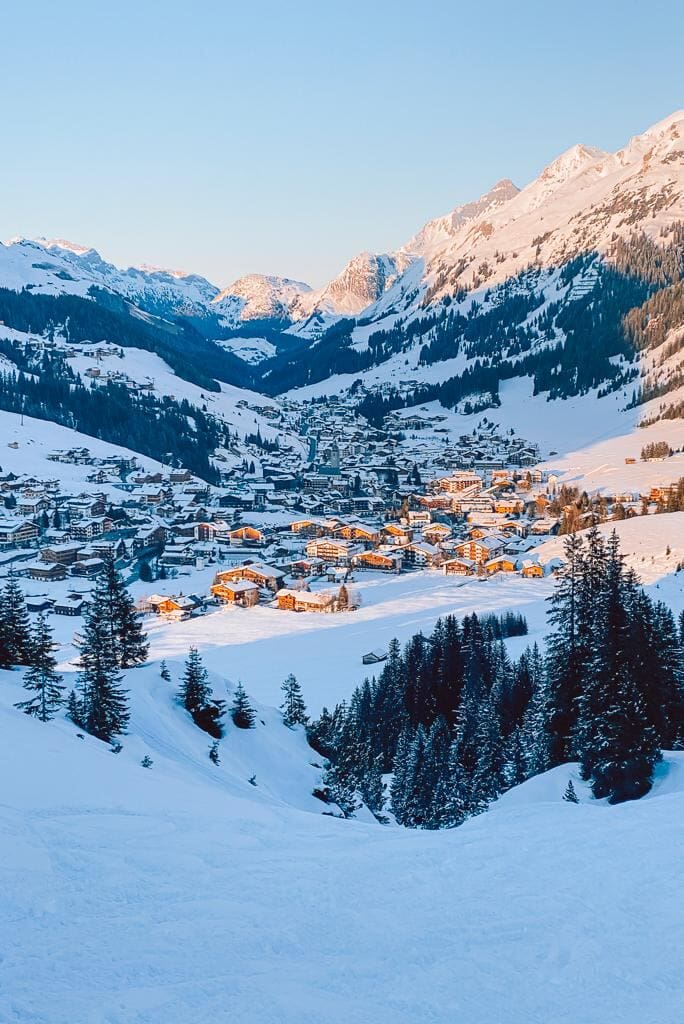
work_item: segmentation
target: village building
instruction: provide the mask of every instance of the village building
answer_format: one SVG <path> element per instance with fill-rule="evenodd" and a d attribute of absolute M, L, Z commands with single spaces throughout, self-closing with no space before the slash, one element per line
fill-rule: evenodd
<path fill-rule="evenodd" d="M 477 564 L 482 564 L 503 553 L 504 547 L 504 542 L 502 538 L 491 536 L 486 536 L 479 539 L 471 539 L 457 545 L 455 549 L 459 555 L 464 556 Z"/>
<path fill-rule="evenodd" d="M 257 604 L 259 600 L 259 588 L 256 583 L 245 579 L 246 580 L 228 581 L 213 584 L 211 588 L 211 595 L 222 603 L 235 605 L 243 607 L 251 607 Z"/>
<path fill-rule="evenodd" d="M 250 580 L 258 586 L 276 593 L 283 586 L 284 571 L 262 563 L 247 563 L 230 569 L 218 571 L 213 584 L 225 582 L 232 582 L 240 580 Z"/>
<path fill-rule="evenodd" d="M 403 551 L 383 551 L 377 549 L 373 550 L 368 550 L 355 554 L 352 558 L 352 566 L 355 568 L 381 571 L 385 572 L 400 573 L 403 563 Z"/>
<path fill-rule="evenodd" d="M 463 556 L 458 558 L 450 558 L 443 562 L 442 569 L 445 575 L 470 576 L 474 574 L 476 567 L 476 563 L 470 559 Z"/>
<path fill-rule="evenodd" d="M 301 612 L 333 612 L 336 608 L 338 596 L 337 592 L 331 591 L 322 591 L 312 592 L 301 590 L 294 590 L 283 588 L 277 593 L 277 605 L 279 609 Z"/>
<path fill-rule="evenodd" d="M 21 546 L 36 539 L 39 535 L 39 528 L 34 523 L 29 520 L 15 519 L 5 519 L 0 522 L 0 547 L 4 547 Z"/>

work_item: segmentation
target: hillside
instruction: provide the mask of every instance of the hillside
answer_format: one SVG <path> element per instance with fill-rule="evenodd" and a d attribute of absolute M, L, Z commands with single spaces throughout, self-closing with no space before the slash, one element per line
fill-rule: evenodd
<path fill-rule="evenodd" d="M 304 747 L 266 708 L 259 711 L 266 724 L 252 733 L 229 732 L 218 769 L 208 761 L 201 733 L 185 722 L 151 668 L 131 672 L 134 723 L 119 756 L 66 724 L 33 722 L 7 706 L 13 692 L 4 673 L 2 691 L 0 909 L 12 932 L 0 966 L 6 1024 L 29 1020 L 58 1024 L 107 1019 L 169 1024 L 222 1019 L 339 1024 L 408 1020 L 446 1024 L 456 1013 L 477 1024 L 514 1019 L 595 1024 L 676 1020 L 684 992 L 671 952 L 683 939 L 677 887 L 677 853 L 683 842 L 684 765 L 680 753 L 666 759 L 650 797 L 611 809 L 589 801 L 571 766 L 563 766 L 508 793 L 489 813 L 452 832 L 419 833 L 315 815 L 305 793 L 314 774 Z M 560 800 L 569 776 L 574 778 L 582 802 L 576 807 Z M 138 764 L 146 751 L 155 762 L 149 771 Z M 256 788 L 246 780 L 256 772 Z"/>
<path fill-rule="evenodd" d="M 214 396 L 230 387 L 246 390 L 243 401 L 254 402 L 254 393 L 288 397 L 298 402 L 322 395 L 355 395 L 357 410 L 377 427 L 389 413 L 436 403 L 467 431 L 470 417 L 491 409 L 504 427 L 516 427 L 525 416 L 535 424 L 534 442 L 550 441 L 547 451 L 568 451 L 608 437 L 631 433 L 637 424 L 680 420 L 684 391 L 684 227 L 684 114 L 677 111 L 612 154 L 578 144 L 552 162 L 522 190 L 505 178 L 480 197 L 430 221 L 394 253 L 357 255 L 334 279 L 318 289 L 288 278 L 249 273 L 223 290 L 195 274 L 144 267 L 117 269 L 92 249 L 62 241 L 16 239 L 0 247 L 0 351 L 5 373 L 28 370 L 42 378 L 46 368 L 16 357 L 17 346 L 57 341 L 59 346 L 116 344 L 135 370 L 140 350 L 158 357 L 179 378 Z M 209 479 L 214 473 L 209 462 L 222 440 L 199 437 L 193 468 Z M 12 398 L 0 393 L 0 406 L 13 412 Z M 541 417 L 552 424 L 553 441 L 541 428 Z M 52 361 L 51 372 L 64 379 L 64 367 Z M 107 439 L 120 444 L 121 437 L 111 431 Z"/>

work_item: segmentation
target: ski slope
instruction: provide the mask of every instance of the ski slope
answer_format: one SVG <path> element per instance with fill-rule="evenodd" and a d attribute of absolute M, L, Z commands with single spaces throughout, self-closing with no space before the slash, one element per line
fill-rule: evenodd
<path fill-rule="evenodd" d="M 678 952 L 684 939 L 679 880 L 684 828 L 684 754 L 673 754 L 661 767 L 653 794 L 639 802 L 611 808 L 592 801 L 567 765 L 510 792 L 486 814 L 455 831 L 425 833 L 313 814 L 305 791 L 315 773 L 301 739 L 260 708 L 265 726 L 240 735 L 233 728 L 222 744 L 224 760 L 216 769 L 207 758 L 204 739 L 145 668 L 128 673 L 135 706 L 131 732 L 118 756 L 64 722 L 42 725 L 13 710 L 18 674 L 0 674 L 0 1020 L 5 1024 L 203 1024 L 225 1020 L 248 1024 L 549 1024 L 672 1024 L 680 1019 L 684 984 Z M 560 796 L 572 776 L 582 803 L 570 806 Z M 155 761 L 150 771 L 138 764 L 145 752 Z M 256 788 L 246 781 L 256 771 Z"/>

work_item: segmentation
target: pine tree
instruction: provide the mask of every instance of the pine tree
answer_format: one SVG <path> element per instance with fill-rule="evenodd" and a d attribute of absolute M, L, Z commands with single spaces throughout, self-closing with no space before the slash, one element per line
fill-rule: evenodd
<path fill-rule="evenodd" d="M 380 754 L 374 757 L 368 749 L 366 760 L 366 766 L 359 781 L 358 790 L 366 806 L 376 815 L 380 814 L 383 810 L 385 789 L 382 774 L 382 758 Z"/>
<path fill-rule="evenodd" d="M 572 780 L 569 780 L 565 791 L 563 796 L 563 800 L 571 803 L 578 804 L 579 802 Z"/>
<path fill-rule="evenodd" d="M 230 713 L 232 720 L 236 727 L 243 729 L 249 729 L 253 728 L 256 714 L 250 704 L 242 683 L 238 682 L 235 690 L 234 697 Z"/>
<path fill-rule="evenodd" d="M 23 682 L 24 688 L 32 694 L 30 698 L 17 704 L 18 708 L 44 722 L 51 720 L 64 703 L 64 687 L 61 682 L 62 678 L 56 671 L 56 660 L 53 653 L 55 646 L 50 628 L 41 613 L 31 634 L 31 664 L 25 673 Z"/>
<path fill-rule="evenodd" d="M 0 639 L 0 666 L 25 665 L 30 663 L 31 645 L 30 623 L 25 601 L 16 575 L 12 570 L 7 584 L 0 598 L 0 620 L 2 624 Z"/>
<path fill-rule="evenodd" d="M 390 788 L 391 809 L 396 819 L 400 824 L 404 824 L 407 797 L 408 769 L 412 743 L 412 730 L 407 723 L 400 734 L 394 759 L 392 777 Z"/>
<path fill-rule="evenodd" d="M 92 603 L 98 606 L 99 614 L 107 624 L 107 640 L 119 667 L 127 668 L 143 662 L 147 656 L 149 645 L 141 624 L 141 618 L 135 607 L 133 599 L 128 592 L 112 557 L 108 556 L 105 560 L 104 570 L 99 577 L 92 596 Z"/>
<path fill-rule="evenodd" d="M 208 682 L 207 672 L 196 647 L 191 647 L 189 652 L 179 690 L 178 697 L 184 708 L 194 716 L 208 704 L 212 695 L 212 690 Z"/>
<path fill-rule="evenodd" d="M 284 724 L 290 728 L 299 725 L 307 726 L 308 718 L 301 688 L 295 676 L 291 673 L 283 683 L 281 687 L 284 697 L 280 710 L 282 711 Z"/>
<path fill-rule="evenodd" d="M 209 753 L 209 757 L 212 762 L 217 766 L 220 764 L 219 745 L 217 740 L 210 746 Z"/>
<path fill-rule="evenodd" d="M 566 762 L 571 757 L 576 723 L 576 702 L 582 687 L 586 669 L 587 653 L 580 632 L 579 612 L 580 606 L 580 591 L 583 573 L 583 541 L 577 534 L 570 534 L 565 541 L 565 563 L 558 583 L 550 599 L 549 622 L 553 628 L 547 643 L 548 655 L 547 659 L 549 687 L 548 700 L 549 761 L 552 765 Z"/>
<path fill-rule="evenodd" d="M 549 735 L 548 731 L 549 705 L 547 681 L 542 658 L 536 642 L 532 649 L 529 660 L 532 694 L 523 716 L 521 728 L 521 738 L 526 778 L 542 773 L 549 767 Z"/>
<path fill-rule="evenodd" d="M 444 827 L 456 827 L 463 823 L 469 815 L 469 807 L 468 794 L 466 789 L 460 757 L 459 744 L 457 740 L 453 740 L 450 746 L 448 764 L 448 769 L 446 789 L 446 796 L 441 814 L 441 822 Z"/>
<path fill-rule="evenodd" d="M 333 763 L 328 763 L 323 778 L 323 782 L 328 801 L 337 805 L 345 818 L 352 818 L 359 805 L 353 785 L 341 775 L 338 768 Z"/>
<path fill-rule="evenodd" d="M 171 682 L 171 676 L 166 661 L 162 660 L 160 664 L 160 677 L 167 682 Z"/>
<path fill-rule="evenodd" d="M 78 680 L 79 697 L 70 698 L 69 711 L 75 722 L 97 738 L 110 742 L 115 735 L 125 732 L 130 717 L 128 708 L 127 693 L 121 686 L 121 678 L 118 672 L 118 663 L 111 641 L 110 623 L 97 604 L 91 604 L 87 611 L 80 656 L 81 669 Z"/>
<path fill-rule="evenodd" d="M 141 761 L 141 766 L 145 768 L 150 769 L 154 763 L 152 759 L 146 754 Z"/>

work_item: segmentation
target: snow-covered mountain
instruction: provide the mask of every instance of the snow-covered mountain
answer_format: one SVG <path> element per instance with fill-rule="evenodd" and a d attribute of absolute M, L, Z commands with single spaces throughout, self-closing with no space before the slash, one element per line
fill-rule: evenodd
<path fill-rule="evenodd" d="M 260 320 L 291 321 L 294 313 L 299 310 L 302 300 L 312 292 L 311 287 L 305 283 L 284 278 L 259 274 L 249 274 L 239 279 L 219 293 L 213 300 L 215 310 L 226 320 L 232 324 L 239 321 Z"/>
<path fill-rule="evenodd" d="M 239 333 L 241 326 L 259 320 L 278 332 L 284 328 L 304 342 L 318 340 L 339 317 L 358 319 L 381 330 L 391 329 L 398 317 L 406 324 L 454 296 L 491 288 L 522 275 L 532 267 L 552 271 L 582 253 L 594 252 L 610 259 L 617 240 L 641 231 L 660 243 L 676 222 L 684 219 L 684 111 L 679 111 L 653 126 L 612 155 L 589 145 L 575 145 L 546 166 L 537 178 L 520 190 L 506 177 L 479 198 L 430 221 L 394 253 L 361 252 L 331 281 L 319 290 L 289 278 L 249 273 L 222 290 L 201 276 L 143 266 L 122 270 L 105 261 L 95 250 L 59 240 L 15 240 L 0 247 L 0 287 L 50 294 L 92 295 L 92 288 L 104 289 L 159 317 L 190 317 L 209 338 Z M 252 347 L 235 339 L 234 354 L 253 358 Z"/>
<path fill-rule="evenodd" d="M 104 260 L 95 249 L 60 240 L 16 238 L 0 246 L 0 286 L 17 290 L 28 289 L 35 293 L 54 295 L 65 294 L 86 295 L 93 286 L 118 294 L 149 312 L 163 316 L 206 317 L 219 288 L 198 275 L 146 266 L 121 269 Z"/>

